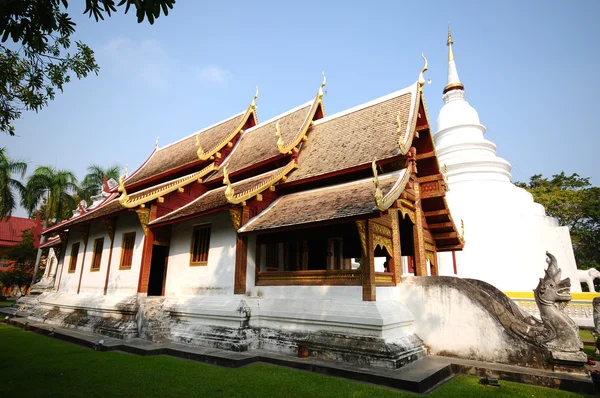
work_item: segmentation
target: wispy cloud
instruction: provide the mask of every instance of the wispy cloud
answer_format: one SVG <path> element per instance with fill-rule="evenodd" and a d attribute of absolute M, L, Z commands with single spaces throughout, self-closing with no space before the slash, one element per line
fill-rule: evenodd
<path fill-rule="evenodd" d="M 231 79 L 232 74 L 227 70 L 214 65 L 208 65 L 200 68 L 180 62 L 169 54 L 165 50 L 157 40 L 144 40 L 139 43 L 123 37 L 118 37 L 111 40 L 100 50 L 100 54 L 108 58 L 114 67 L 121 74 L 140 79 L 153 88 L 168 88 L 171 84 L 171 80 L 174 76 L 173 71 L 177 70 L 179 74 L 185 74 L 202 82 L 213 84 L 223 84 Z"/>
<path fill-rule="evenodd" d="M 119 37 L 109 41 L 101 50 L 101 54 L 107 56 L 120 73 L 139 78 L 147 84 L 155 88 L 165 88 L 169 86 L 169 75 L 172 69 L 176 64 L 176 60 L 170 56 L 163 49 L 158 41 L 154 40 L 144 40 L 140 42 L 134 42 L 127 38 Z"/>
<path fill-rule="evenodd" d="M 229 80 L 231 76 L 230 72 L 226 70 L 213 65 L 209 65 L 198 70 L 198 76 L 200 80 L 208 83 L 221 84 L 225 83 Z"/>

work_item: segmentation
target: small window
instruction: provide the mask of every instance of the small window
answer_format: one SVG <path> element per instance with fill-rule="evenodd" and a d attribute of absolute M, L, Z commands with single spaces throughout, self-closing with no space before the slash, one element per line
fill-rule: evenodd
<path fill-rule="evenodd" d="M 120 266 L 120 269 L 130 269 L 132 265 L 132 261 L 134 248 L 135 244 L 135 232 L 130 232 L 132 233 L 127 233 L 123 234 L 122 250 Z"/>
<path fill-rule="evenodd" d="M 99 271 L 101 262 L 103 248 L 104 238 L 99 238 L 95 240 L 94 245 L 94 249 L 91 267 L 91 271 Z"/>
<path fill-rule="evenodd" d="M 200 266 L 207 265 L 210 243 L 210 232 L 211 228 L 210 224 L 206 225 L 195 226 L 193 230 L 191 247 L 190 260 L 190 265 L 195 266 Z"/>
<path fill-rule="evenodd" d="M 78 255 L 80 244 L 81 243 L 77 242 L 72 245 L 72 246 L 69 265 L 68 272 L 71 273 L 75 272 L 76 268 Z"/>
<path fill-rule="evenodd" d="M 279 243 L 267 243 L 266 246 L 266 251 L 265 264 L 268 271 L 275 271 L 279 270 Z"/>

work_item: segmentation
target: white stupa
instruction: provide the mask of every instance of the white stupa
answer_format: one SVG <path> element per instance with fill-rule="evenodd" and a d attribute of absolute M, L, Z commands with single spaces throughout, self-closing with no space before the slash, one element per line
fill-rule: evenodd
<path fill-rule="evenodd" d="M 439 274 L 479 279 L 488 282 L 503 291 L 516 291 L 529 292 L 537 286 L 539 278 L 544 276 L 546 250 L 555 255 L 563 277 L 571 277 L 572 292 L 581 291 L 568 228 L 559 226 L 556 219 L 546 216 L 544 206 L 534 202 L 532 195 L 511 183 L 511 164 L 496 155 L 496 145 L 483 137 L 487 129 L 481 123 L 477 112 L 465 99 L 465 91 L 458 75 L 452 47 L 453 42 L 449 29 L 448 34 L 448 78 L 442 99 L 444 104 L 439 114 L 434 139 L 440 165 L 447 170 L 449 189 L 447 200 L 454 220 L 464 220 L 465 250 L 456 253 L 455 258 L 449 253 L 439 253 Z"/>

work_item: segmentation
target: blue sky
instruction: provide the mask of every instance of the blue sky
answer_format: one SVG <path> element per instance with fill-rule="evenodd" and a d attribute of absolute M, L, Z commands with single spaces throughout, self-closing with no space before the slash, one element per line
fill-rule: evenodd
<path fill-rule="evenodd" d="M 26 113 L 16 124 L 18 137 L 0 136 L 0 146 L 7 146 L 11 157 L 29 160 L 31 172 L 36 165 L 49 165 L 72 170 L 82 179 L 89 164 L 128 164 L 130 173 L 152 152 L 158 135 L 160 147 L 246 109 L 259 84 L 258 117 L 263 121 L 313 98 L 321 82 L 321 70 L 327 73 L 325 108 L 329 115 L 413 84 L 422 66 L 421 51 L 428 57 L 431 84 L 424 87 L 430 118 L 433 124 L 442 105 L 441 94 L 446 81 L 447 59 L 446 34 L 448 21 L 452 28 L 457 67 L 469 101 L 478 110 L 482 123 L 489 129 L 485 136 L 497 144 L 499 154 L 512 164 L 513 181 L 524 181 L 537 172 L 548 176 L 563 171 L 590 177 L 595 185 L 600 185 L 598 113 L 600 109 L 600 23 L 600 1 L 393 1 L 211 2 L 179 0 L 168 17 L 161 16 L 153 25 L 136 23 L 135 13 L 120 14 L 97 24 L 82 14 L 84 2 L 70 2 L 69 11 L 77 23 L 76 39 L 86 43 L 94 50 L 101 69 L 99 75 L 71 83 L 40 113 Z"/>

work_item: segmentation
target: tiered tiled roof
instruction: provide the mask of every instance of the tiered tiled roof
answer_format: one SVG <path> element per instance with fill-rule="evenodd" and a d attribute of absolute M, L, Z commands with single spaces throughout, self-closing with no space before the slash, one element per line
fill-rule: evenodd
<path fill-rule="evenodd" d="M 198 147 L 196 144 L 198 139 L 203 151 L 207 153 L 213 153 L 220 149 L 219 146 L 225 146 L 243 127 L 247 119 L 251 117 L 254 118 L 254 113 L 246 111 L 236 115 L 215 125 L 200 131 L 162 148 L 156 149 L 145 163 L 125 180 L 125 187 L 129 187 L 160 175 L 164 175 L 175 170 L 189 167 L 202 161 L 198 155 Z"/>
<path fill-rule="evenodd" d="M 350 170 L 357 166 L 368 165 L 374 160 L 378 161 L 400 155 L 399 144 L 399 136 L 404 132 L 405 137 L 409 135 L 414 122 L 418 93 L 417 84 L 357 107 L 325 118 L 315 122 L 309 133 L 309 138 L 303 145 L 298 157 L 299 168 L 289 177 L 288 182 L 294 182 L 343 170 Z"/>
<path fill-rule="evenodd" d="M 227 187 L 224 186 L 207 192 L 192 202 L 170 213 L 151 222 L 150 225 L 155 225 L 210 211 L 224 206 L 231 205 L 226 193 Z M 236 193 L 241 194 L 252 192 L 254 196 L 262 192 L 279 181 L 286 173 L 289 169 L 289 165 L 287 165 L 271 171 L 230 185 Z"/>
<path fill-rule="evenodd" d="M 305 124 L 310 122 L 311 113 L 313 102 L 310 101 L 294 109 L 260 124 L 251 129 L 247 130 L 240 139 L 238 143 L 229 156 L 223 161 L 222 166 L 217 173 L 207 179 L 207 181 L 211 181 L 218 180 L 223 178 L 223 169 L 226 165 L 231 176 L 249 167 L 280 156 L 282 155 L 277 147 L 276 126 L 279 122 L 279 130 L 283 139 L 286 143 L 294 139 L 298 132 Z"/>
<path fill-rule="evenodd" d="M 374 198 L 374 189 L 373 180 L 370 178 L 348 183 L 290 194 L 279 198 L 260 214 L 253 218 L 238 231 L 243 233 L 294 226 L 307 225 L 321 221 L 340 219 L 380 213 Z M 393 189 L 398 182 L 403 180 L 407 172 L 407 168 L 402 170 L 379 176 L 380 188 L 385 193 Z"/>
<path fill-rule="evenodd" d="M 119 202 L 117 193 L 112 193 L 101 203 L 89 211 L 83 212 L 76 216 L 62 222 L 55 224 L 42 232 L 47 235 L 50 232 L 63 230 L 73 225 L 79 224 L 114 213 L 124 209 Z"/>
<path fill-rule="evenodd" d="M 322 85 L 315 99 L 251 128 L 256 121 L 254 100 L 247 111 L 167 146 L 156 150 L 142 166 L 121 184 L 120 190 L 123 194 L 119 199 L 116 190 L 98 206 L 46 231 L 56 230 L 145 204 L 177 190 L 184 185 L 203 179 L 204 187 L 194 192 L 198 197 L 184 205 L 150 222 L 149 226 L 160 226 L 241 204 L 253 199 L 262 200 L 261 193 L 279 184 L 277 191 L 269 195 L 261 208 L 269 206 L 239 230 L 244 233 L 311 224 L 327 220 L 374 215 L 394 205 L 405 188 L 414 165 L 398 171 L 411 156 L 414 163 L 415 153 L 406 153 L 413 144 L 418 118 L 427 118 L 420 110 L 422 78 L 410 87 L 340 113 L 324 118 Z M 448 210 L 442 195 L 439 206 L 430 198 L 425 198 L 434 206 L 429 212 L 425 208 L 426 221 L 448 229 L 447 244 L 457 235 L 449 214 L 438 215 L 437 208 Z M 379 189 L 370 178 L 346 183 L 356 170 L 367 170 L 372 166 Z M 322 186 L 328 182 L 336 185 L 315 189 L 312 181 L 336 176 L 348 172 L 342 180 L 321 180 Z M 211 163 L 211 155 L 218 159 L 218 153 L 227 144 L 227 157 Z M 392 171 L 376 177 L 377 164 Z M 415 178 L 431 177 L 428 181 L 437 181 L 431 170 Z M 155 180 L 162 183 L 140 190 Z M 170 173 L 177 177 L 165 182 Z M 425 140 L 421 137 L 418 141 L 422 148 Z"/>

